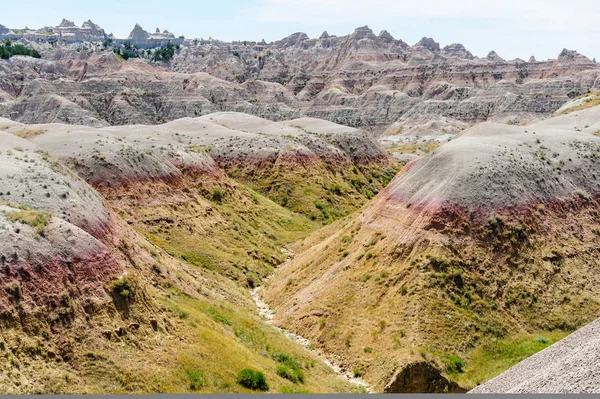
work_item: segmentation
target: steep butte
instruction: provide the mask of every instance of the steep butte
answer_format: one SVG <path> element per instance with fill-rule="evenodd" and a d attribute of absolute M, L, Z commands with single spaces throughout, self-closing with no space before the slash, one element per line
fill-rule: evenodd
<path fill-rule="evenodd" d="M 599 338 L 600 321 L 596 320 L 561 341 L 523 361 L 499 376 L 473 389 L 470 393 L 515 393 L 546 394 L 550 393 L 573 394 L 590 394 L 598 391 L 600 384 L 597 373 Z"/>
<path fill-rule="evenodd" d="M 423 374 L 409 372 L 424 361 L 438 370 L 447 381 L 446 386 L 452 391 L 453 381 L 468 389 L 496 375 L 479 369 L 477 361 L 496 339 L 511 343 L 524 335 L 533 340 L 534 334 L 567 333 L 596 318 L 600 308 L 598 299 L 600 278 L 598 252 L 600 216 L 597 156 L 600 143 L 593 132 L 599 128 L 600 108 L 596 107 L 524 127 L 500 126 L 488 123 L 472 128 L 419 161 L 413 162 L 356 218 L 340 221 L 314 234 L 293 248 L 298 255 L 275 273 L 265 290 L 265 298 L 276 312 L 275 322 L 308 338 L 322 348 L 341 357 L 347 368 L 364 371 L 364 378 L 379 391 L 408 392 L 415 386 L 424 386 Z M 497 373 L 520 359 L 509 357 L 490 367 Z M 464 359 L 463 373 L 451 367 L 451 355 Z M 439 374 L 431 373 L 431 390 L 441 389 Z"/>

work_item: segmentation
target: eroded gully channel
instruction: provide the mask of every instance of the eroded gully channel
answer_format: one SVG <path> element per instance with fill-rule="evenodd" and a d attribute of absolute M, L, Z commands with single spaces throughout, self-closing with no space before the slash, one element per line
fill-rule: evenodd
<path fill-rule="evenodd" d="M 342 378 L 359 387 L 369 393 L 373 393 L 370 385 L 363 380 L 354 376 L 352 371 L 342 366 L 342 363 L 337 356 L 331 353 L 327 353 L 318 349 L 315 349 L 309 340 L 290 331 L 273 324 L 275 313 L 263 299 L 260 294 L 263 287 L 261 286 L 250 290 L 250 294 L 256 305 L 259 312 L 260 317 L 264 319 L 266 323 L 285 334 L 289 338 L 304 347 L 305 349 L 314 354 L 333 370 L 337 374 Z M 288 261 L 293 257 L 293 253 L 283 250 L 281 251 L 289 256 Z M 268 281 L 273 275 L 267 277 L 264 281 Z"/>

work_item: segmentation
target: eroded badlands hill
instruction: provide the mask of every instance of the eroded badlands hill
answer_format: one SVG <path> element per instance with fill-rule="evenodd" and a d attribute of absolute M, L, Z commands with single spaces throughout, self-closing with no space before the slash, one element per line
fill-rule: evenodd
<path fill-rule="evenodd" d="M 43 60 L 17 56 L 0 63 L 0 116 L 28 123 L 66 122 L 93 126 L 106 124 L 155 123 L 186 117 L 195 117 L 218 111 L 244 112 L 274 120 L 292 119 L 306 116 L 326 119 L 337 123 L 391 133 L 430 134 L 423 126 L 432 125 L 436 134 L 456 134 L 463 126 L 484 121 L 522 123 L 548 116 L 571 98 L 598 87 L 599 68 L 596 63 L 574 51 L 563 50 L 556 60 L 541 61 L 505 60 L 493 52 L 483 58 L 474 56 L 459 43 L 443 47 L 429 38 L 411 46 L 384 31 L 377 36 L 366 26 L 349 35 L 336 37 L 325 34 L 316 40 L 299 33 L 273 43 L 223 42 L 212 40 L 185 40 L 171 62 L 151 62 L 147 53 L 139 54 L 143 59 L 122 60 L 99 43 L 86 43 L 63 46 L 44 43 L 26 43 L 42 51 Z"/>
<path fill-rule="evenodd" d="M 317 222 L 335 218 L 327 209 L 355 209 L 367 200 L 368 195 L 352 185 L 351 179 L 364 180 L 370 191 L 382 186 L 379 181 L 367 182 L 374 172 L 394 164 L 376 142 L 353 130 L 309 119 L 279 124 L 239 114 L 217 114 L 212 117 L 176 121 L 166 125 L 95 128 L 66 125 L 24 125 L 7 120 L 0 122 L 0 200 L 0 260 L 2 267 L 0 354 L 0 391 L 12 393 L 250 392 L 236 381 L 238 372 L 247 366 L 265 372 L 272 392 L 350 392 L 353 388 L 310 353 L 264 323 L 257 315 L 248 291 L 286 257 L 281 248 L 316 228 Z M 258 192 L 264 182 L 266 195 L 272 195 L 266 179 L 292 172 L 306 175 L 300 189 L 309 190 L 324 204 L 321 209 L 311 204 L 316 219 L 289 209 L 298 194 L 289 191 L 288 209 L 277 204 Z M 228 175 L 242 159 L 248 166 L 236 181 Z M 281 374 L 282 361 L 294 365 L 295 378 Z M 355 151 L 345 146 L 344 136 L 352 138 Z M 245 141 L 245 146 L 230 149 L 235 141 Z M 256 191 L 244 184 L 257 184 Z M 362 170 L 354 166 L 360 160 Z"/>
<path fill-rule="evenodd" d="M 522 127 L 485 123 L 469 129 L 420 160 L 413 162 L 357 217 L 343 220 L 316 233 L 295 247 L 298 255 L 278 272 L 265 289 L 265 298 L 276 309 L 276 321 L 340 356 L 378 390 L 405 392 L 460 390 L 482 382 L 556 339 L 596 318 L 600 307 L 597 297 L 600 277 L 597 252 L 600 219 L 597 198 L 600 191 L 598 160 L 600 153 L 600 110 L 591 99 L 579 108 L 571 106 L 567 114 Z"/>

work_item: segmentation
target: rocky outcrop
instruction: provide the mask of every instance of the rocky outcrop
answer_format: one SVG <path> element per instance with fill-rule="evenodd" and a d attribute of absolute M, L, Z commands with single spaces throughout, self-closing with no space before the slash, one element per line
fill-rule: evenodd
<path fill-rule="evenodd" d="M 443 54 L 452 57 L 460 58 L 465 59 L 473 59 L 475 58 L 472 53 L 469 52 L 463 45 L 459 43 L 455 43 L 444 47 L 442 51 Z"/>
<path fill-rule="evenodd" d="M 566 51 L 556 60 L 528 62 L 516 60 L 505 61 L 492 51 L 486 58 L 475 57 L 459 43 L 441 48 L 434 40 L 425 38 L 412 47 L 384 32 L 377 36 L 367 27 L 359 27 L 350 35 L 337 37 L 323 35 L 318 39 L 312 39 L 302 32 L 272 43 L 240 42 L 227 43 L 216 40 L 185 41 L 169 65 L 157 64 L 152 66 L 137 59 L 121 63 L 114 56 L 110 68 L 106 68 L 107 55 L 70 50 L 63 45 L 42 49 L 45 58 L 57 61 L 66 72 L 52 75 L 1 63 L 3 91 L 12 97 L 0 104 L 0 115 L 26 122 L 62 122 L 92 124 L 122 124 L 134 120 L 150 123 L 219 111 L 240 111 L 275 120 L 305 116 L 320 118 L 355 127 L 367 126 L 380 134 L 393 123 L 400 123 L 409 131 L 420 127 L 409 123 L 426 118 L 453 120 L 470 125 L 484 121 L 517 124 L 533 121 L 550 115 L 575 94 L 597 89 L 599 85 L 600 66 L 575 52 Z M 174 39 L 171 33 L 150 34 L 137 25 L 130 38 L 133 44 L 155 46 Z M 19 93 L 39 78 L 47 79 L 46 93 L 55 93 L 52 98 L 31 98 L 25 103 Z M 164 65 L 174 70 L 176 74 L 164 71 Z M 112 112 L 104 112 L 109 103 Z"/>
<path fill-rule="evenodd" d="M 414 46 L 419 46 L 424 47 L 434 52 L 440 51 L 440 47 L 439 43 L 435 42 L 435 40 L 431 38 L 424 37 Z"/>
<path fill-rule="evenodd" d="M 145 30 L 137 23 L 126 40 L 132 44 L 141 48 L 153 48 L 165 46 L 169 43 L 176 45 L 181 45 L 185 39 L 182 38 L 176 38 L 175 35 L 165 30 L 162 33 L 157 27 L 155 33 L 151 34 Z"/>
<path fill-rule="evenodd" d="M 24 29 L 0 29 L 0 38 L 4 37 L 16 40 L 22 40 L 26 42 L 47 43 L 58 43 L 67 44 L 83 42 L 103 42 L 107 37 L 105 31 L 99 26 L 95 24 L 90 20 L 83 23 L 81 27 L 77 27 L 73 22 L 63 18 L 60 24 L 54 27 L 47 27 L 35 30 L 26 28 Z"/>
<path fill-rule="evenodd" d="M 449 380 L 441 374 L 439 370 L 433 365 L 424 361 L 408 363 L 396 373 L 394 375 L 384 389 L 384 393 L 460 393 L 467 391 L 459 387 L 457 383 Z"/>

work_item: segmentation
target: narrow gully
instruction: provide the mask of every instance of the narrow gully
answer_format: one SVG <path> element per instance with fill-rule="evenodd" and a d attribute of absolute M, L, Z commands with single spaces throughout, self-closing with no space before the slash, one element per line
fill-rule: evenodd
<path fill-rule="evenodd" d="M 333 354 L 324 352 L 318 349 L 313 348 L 309 340 L 290 331 L 273 324 L 275 313 L 261 297 L 260 293 L 263 287 L 261 286 L 250 290 L 250 294 L 256 305 L 260 316 L 265 322 L 286 335 L 287 337 L 301 345 L 307 350 L 314 354 L 333 370 L 337 374 L 344 379 L 357 386 L 363 389 L 368 393 L 373 393 L 370 385 L 360 378 L 355 377 L 351 371 L 342 367 L 340 360 Z M 272 275 L 265 279 L 266 282 Z"/>

